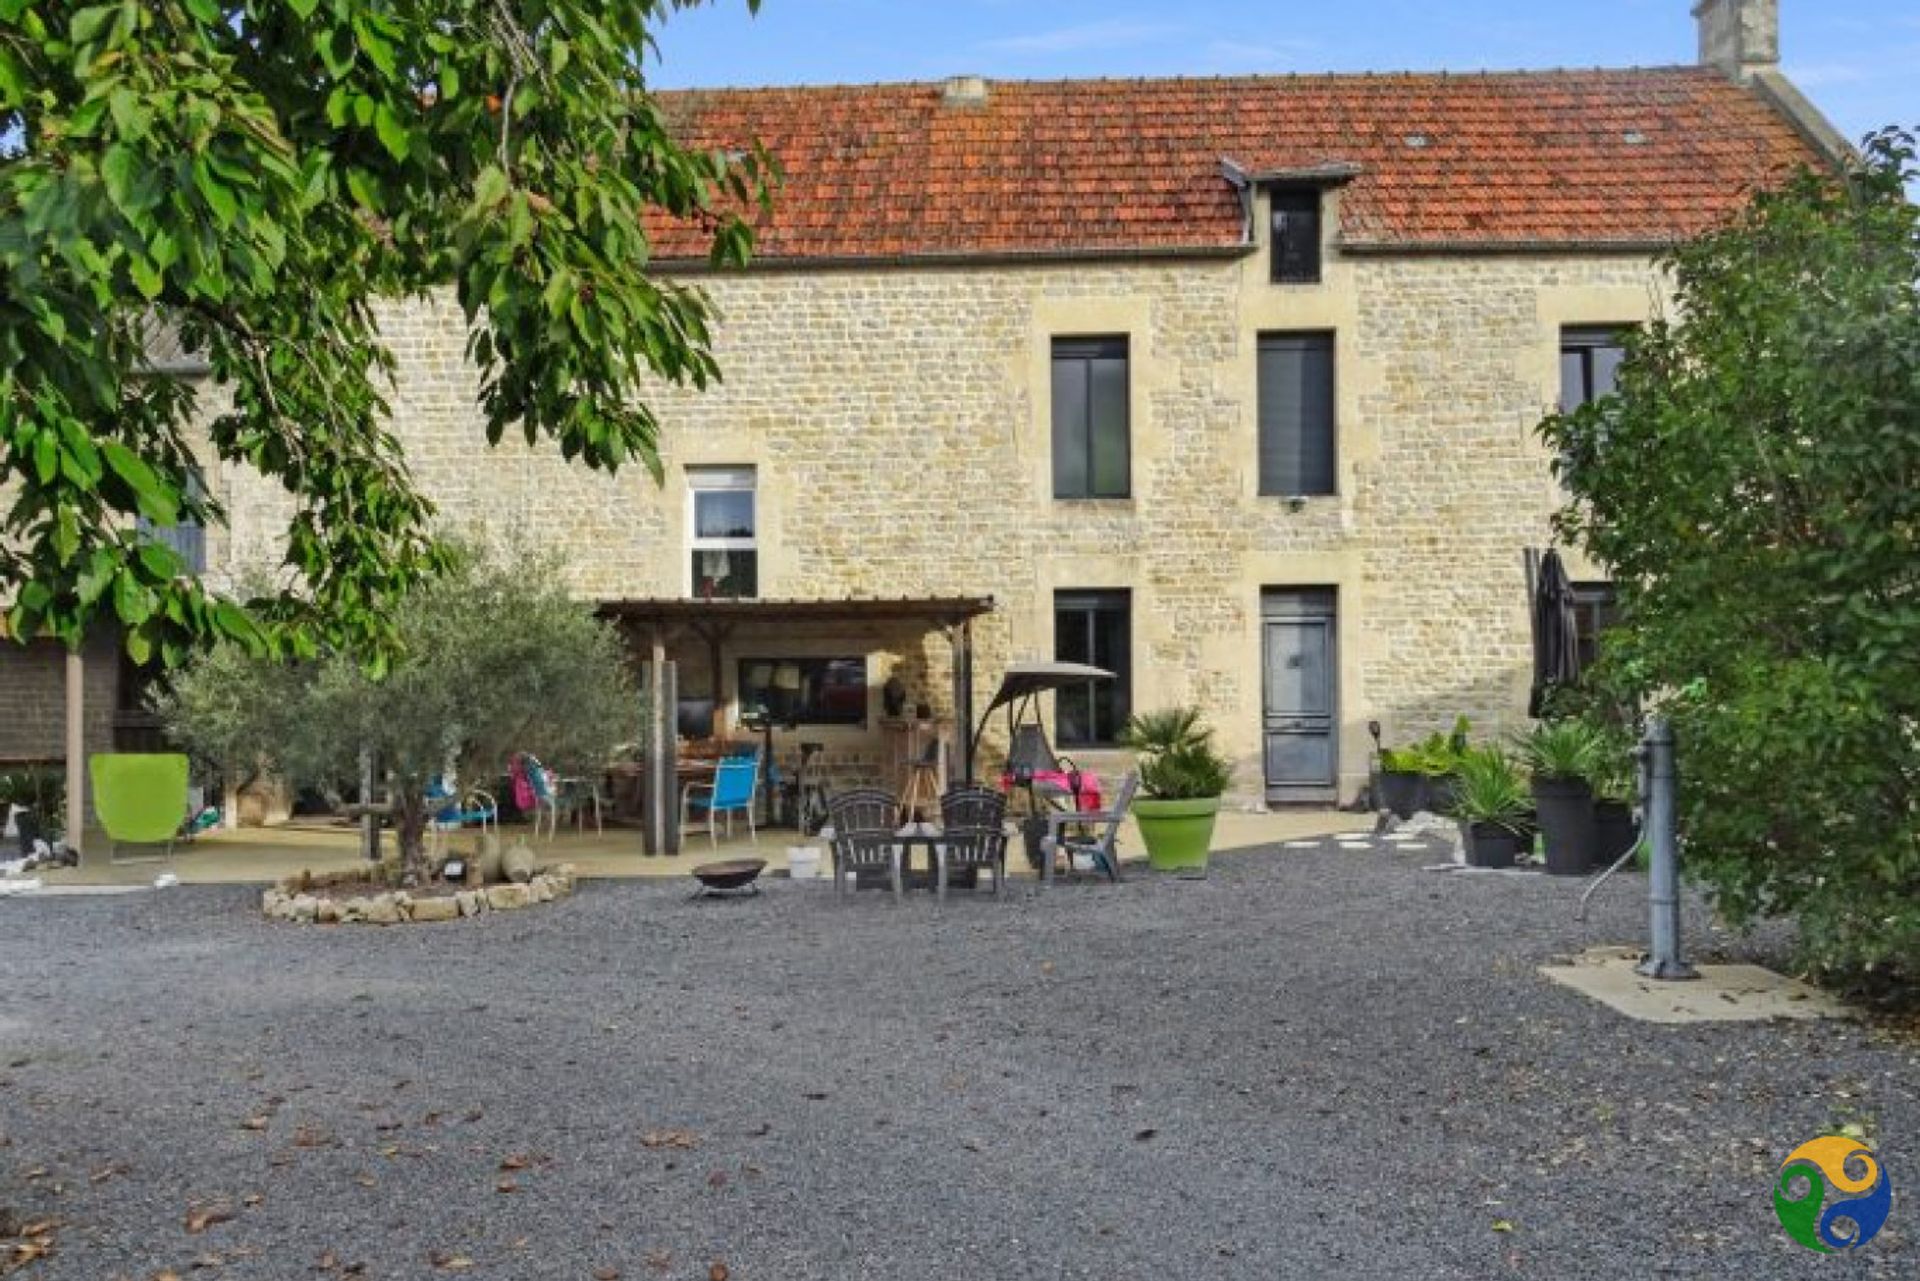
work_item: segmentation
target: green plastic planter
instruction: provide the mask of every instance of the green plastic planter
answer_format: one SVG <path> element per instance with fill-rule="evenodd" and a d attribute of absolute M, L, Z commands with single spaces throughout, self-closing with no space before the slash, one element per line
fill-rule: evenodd
<path fill-rule="evenodd" d="M 1134 802 L 1133 811 L 1148 853 L 1149 865 L 1157 871 L 1206 870 L 1215 822 L 1221 803 L 1218 797 L 1200 799 L 1176 800 L 1139 799 Z"/>

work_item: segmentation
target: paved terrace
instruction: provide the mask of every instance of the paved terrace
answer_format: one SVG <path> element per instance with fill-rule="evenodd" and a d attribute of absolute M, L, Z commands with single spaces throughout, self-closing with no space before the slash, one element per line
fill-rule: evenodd
<path fill-rule="evenodd" d="M 172 870 L 187 884 L 266 884 L 307 869 L 318 873 L 349 869 L 361 863 L 357 832 L 346 827 L 301 823 L 286 826 L 211 832 L 178 847 L 170 863 L 141 862 L 118 864 L 109 863 L 105 838 L 98 835 L 79 869 L 47 869 L 31 873 L 51 884 L 147 884 L 162 870 Z M 787 847 L 807 843 L 825 850 L 823 840 L 804 841 L 793 829 L 762 830 L 757 843 L 748 840 L 743 822 L 736 822 L 736 837 L 711 844 L 703 830 L 688 833 L 682 853 L 672 857 L 644 857 L 641 852 L 641 834 L 637 829 L 608 827 L 603 834 L 563 826 L 555 839 L 534 839 L 529 827 L 509 825 L 501 830 L 505 839 L 526 838 L 542 862 L 571 862 L 588 878 L 686 877 L 697 864 L 718 859 L 749 856 L 767 859 L 770 869 L 785 870 Z M 1242 849 L 1337 833 L 1371 830 L 1373 817 L 1330 811 L 1293 811 L 1268 814 L 1222 813 L 1215 842 L 1218 849 Z M 1129 819 L 1118 838 L 1124 860 L 1145 857 L 1136 826 Z M 1016 838 L 1010 854 L 1014 875 L 1029 875 Z M 452 849 L 470 848 L 472 834 L 450 836 Z M 385 833 L 383 849 L 394 850 L 391 833 Z"/>

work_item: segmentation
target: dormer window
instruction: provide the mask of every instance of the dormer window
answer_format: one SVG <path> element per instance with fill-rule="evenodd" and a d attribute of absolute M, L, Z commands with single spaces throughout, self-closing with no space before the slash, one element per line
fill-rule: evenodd
<path fill-rule="evenodd" d="M 1308 284 L 1321 282 L 1322 274 L 1321 232 L 1322 212 L 1322 191 L 1317 188 L 1277 188 L 1272 193 L 1272 282 L 1288 284 Z"/>

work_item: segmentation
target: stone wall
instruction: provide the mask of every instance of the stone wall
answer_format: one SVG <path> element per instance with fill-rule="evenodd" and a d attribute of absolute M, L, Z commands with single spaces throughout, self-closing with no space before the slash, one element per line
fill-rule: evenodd
<path fill-rule="evenodd" d="M 1343 794 L 1365 778 L 1368 719 L 1381 719 L 1391 741 L 1469 717 L 1496 733 L 1520 722 L 1529 659 L 1521 551 L 1544 540 L 1557 492 L 1531 428 L 1557 397 L 1557 331 L 1564 324 L 1642 321 L 1657 307 L 1661 286 L 1646 260 L 1632 257 L 1344 257 L 1332 253 L 1323 285 L 1273 287 L 1263 252 L 1243 259 L 783 272 L 701 280 L 719 305 L 718 350 L 726 381 L 705 393 L 663 388 L 665 486 L 637 468 L 606 478 L 516 440 L 485 449 L 457 309 L 445 302 L 388 309 L 382 323 L 400 364 L 395 420 L 417 475 L 451 526 L 503 545 L 521 539 L 563 552 L 571 588 L 591 599 L 687 593 L 687 466 L 748 463 L 758 467 L 762 595 L 808 597 L 993 594 L 999 609 L 977 625 L 977 689 L 983 702 L 1008 660 L 1052 656 L 1052 593 L 1065 588 L 1129 587 L 1134 597 L 1135 706 L 1198 701 L 1242 763 L 1241 789 L 1259 790 L 1261 588 L 1321 585 L 1339 590 Z M 1338 350 L 1339 494 L 1300 505 L 1257 494 L 1254 369 L 1257 334 L 1290 328 L 1334 330 Z M 1055 502 L 1049 476 L 1049 351 L 1053 336 L 1125 333 L 1132 339 L 1133 497 L 1099 502 Z M 221 480 L 232 513 L 234 561 L 268 560 L 287 512 L 284 495 L 231 473 Z M 893 658 L 906 657 L 942 712 L 949 708 L 948 644 L 933 636 L 874 643 L 873 698 Z"/>

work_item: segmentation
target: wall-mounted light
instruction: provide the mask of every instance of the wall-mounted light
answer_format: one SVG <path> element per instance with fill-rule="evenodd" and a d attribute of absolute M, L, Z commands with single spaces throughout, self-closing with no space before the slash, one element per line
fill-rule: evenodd
<path fill-rule="evenodd" d="M 1288 496 L 1285 500 L 1289 511 L 1296 512 L 1303 510 L 1308 500 L 1305 495 L 1296 494 Z"/>

